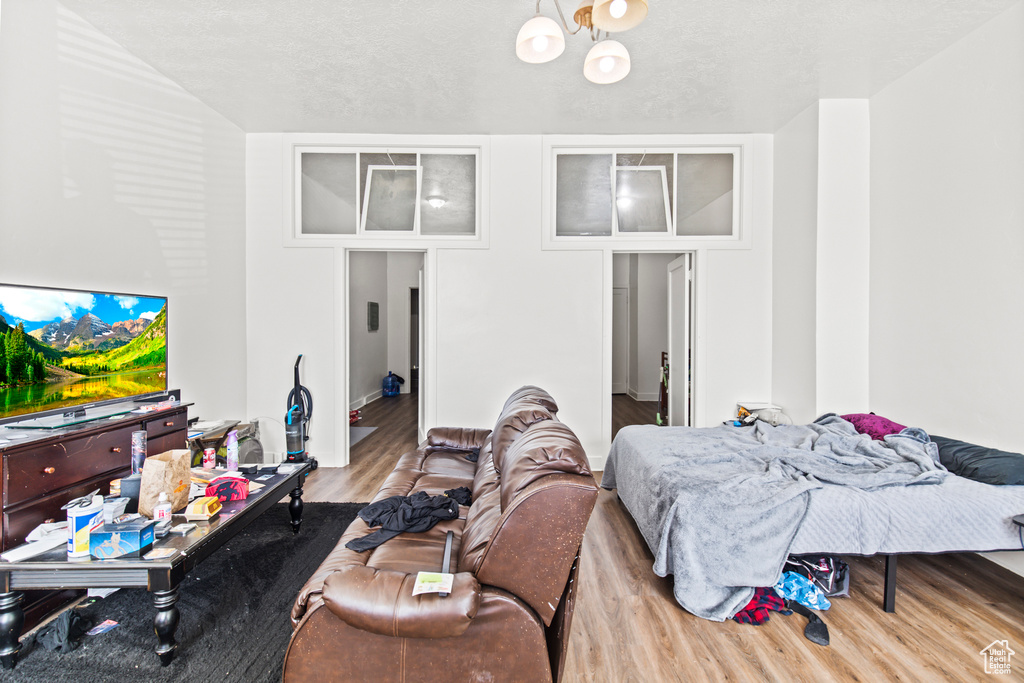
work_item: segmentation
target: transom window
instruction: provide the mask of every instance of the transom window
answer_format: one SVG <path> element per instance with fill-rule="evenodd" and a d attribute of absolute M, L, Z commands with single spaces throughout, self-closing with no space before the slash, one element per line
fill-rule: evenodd
<path fill-rule="evenodd" d="M 739 235 L 739 147 L 733 148 L 689 148 L 642 150 L 576 149 L 554 148 L 554 234 L 556 239 L 614 238 L 633 239 L 737 239 Z"/>
<path fill-rule="evenodd" d="M 478 237 L 480 221 L 479 148 L 390 149 L 342 147 L 295 147 L 296 176 L 295 237 L 348 237 L 395 238 L 423 237 L 455 239 Z"/>

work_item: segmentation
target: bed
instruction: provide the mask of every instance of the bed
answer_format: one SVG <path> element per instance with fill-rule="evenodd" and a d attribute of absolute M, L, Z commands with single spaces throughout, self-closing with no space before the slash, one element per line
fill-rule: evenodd
<path fill-rule="evenodd" d="M 941 464 L 936 444 L 920 429 L 907 429 L 875 441 L 838 416 L 826 414 L 810 425 L 773 426 L 761 421 L 747 427 L 684 428 L 637 426 L 623 428 L 616 436 L 603 472 L 602 487 L 614 490 L 633 517 L 654 556 L 654 572 L 660 576 L 673 575 L 676 601 L 695 615 L 720 622 L 732 616 L 749 601 L 755 587 L 775 584 L 788 554 L 887 555 L 886 610 L 893 611 L 896 554 L 1022 549 L 1019 530 L 1010 518 L 1024 512 L 1024 485 L 995 486 L 954 475 Z"/>

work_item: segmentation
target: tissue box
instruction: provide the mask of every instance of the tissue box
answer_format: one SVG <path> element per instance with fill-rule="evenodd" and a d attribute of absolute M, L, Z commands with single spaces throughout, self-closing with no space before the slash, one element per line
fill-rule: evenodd
<path fill-rule="evenodd" d="M 150 550 L 153 544 L 155 536 L 155 521 L 143 518 L 139 518 L 121 524 L 113 523 L 106 523 L 90 533 L 90 554 L 99 559 L 110 559 L 120 557 L 139 557 Z"/>

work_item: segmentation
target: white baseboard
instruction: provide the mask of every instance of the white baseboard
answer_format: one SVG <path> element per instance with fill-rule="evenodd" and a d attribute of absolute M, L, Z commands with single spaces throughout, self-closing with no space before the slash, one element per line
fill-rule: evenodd
<path fill-rule="evenodd" d="M 628 386 L 625 384 L 612 384 L 612 394 L 624 394 L 628 392 Z"/>
<path fill-rule="evenodd" d="M 630 388 L 627 393 L 633 400 L 648 402 L 658 400 L 658 392 L 648 392 L 644 393 L 633 390 L 635 389 Z"/>
<path fill-rule="evenodd" d="M 355 410 L 360 409 L 369 403 L 377 399 L 382 397 L 382 390 L 378 390 L 350 403 L 349 410 Z"/>
<path fill-rule="evenodd" d="M 599 472 L 603 470 L 608 456 L 596 456 L 588 455 L 588 461 L 592 472 Z M 600 485 L 600 477 L 596 477 L 598 481 Z"/>

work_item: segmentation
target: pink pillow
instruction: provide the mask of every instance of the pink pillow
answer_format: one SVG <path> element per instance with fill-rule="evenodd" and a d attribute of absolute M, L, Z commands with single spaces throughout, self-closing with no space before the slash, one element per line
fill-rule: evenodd
<path fill-rule="evenodd" d="M 869 435 L 872 439 L 881 440 L 886 435 L 899 433 L 906 427 L 881 416 L 870 413 L 868 414 L 849 414 L 840 416 L 841 418 L 851 422 L 859 433 Z"/>

